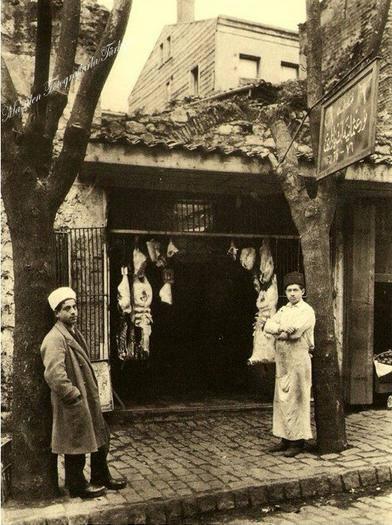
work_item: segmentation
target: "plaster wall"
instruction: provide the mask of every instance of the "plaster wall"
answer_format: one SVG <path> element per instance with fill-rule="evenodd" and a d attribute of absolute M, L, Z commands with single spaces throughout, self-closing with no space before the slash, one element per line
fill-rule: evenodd
<path fill-rule="evenodd" d="M 294 64 L 299 64 L 299 45 L 298 40 L 295 36 L 271 31 L 267 32 L 256 31 L 246 26 L 242 27 L 227 25 L 223 22 L 218 24 L 216 38 L 215 86 L 215 91 L 223 91 L 240 86 L 240 80 L 239 63 L 241 54 L 260 58 L 258 77 L 272 83 L 277 84 L 282 81 L 282 61 Z"/>

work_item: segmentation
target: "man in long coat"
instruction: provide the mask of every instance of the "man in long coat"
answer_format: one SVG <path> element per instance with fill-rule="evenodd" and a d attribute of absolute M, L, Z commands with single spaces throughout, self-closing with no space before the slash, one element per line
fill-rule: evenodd
<path fill-rule="evenodd" d="M 294 272 L 284 276 L 284 286 L 288 304 L 279 309 L 277 313 L 267 321 L 264 327 L 265 332 L 275 337 L 275 355 L 276 367 L 275 388 L 273 408 L 273 434 L 281 438 L 281 442 L 270 451 L 275 452 L 282 451 L 286 457 L 294 457 L 303 449 L 304 440 L 312 438 L 310 409 L 311 387 L 311 361 L 310 352 L 314 347 L 314 337 L 315 315 L 313 308 L 302 299 L 305 292 L 304 283 L 304 276 L 300 273 Z"/>
<path fill-rule="evenodd" d="M 76 295 L 70 287 L 62 287 L 53 291 L 48 297 L 48 301 L 58 321 L 45 337 L 41 346 L 41 354 L 45 368 L 44 377 L 50 388 L 53 415 L 51 448 L 54 454 L 65 454 L 65 483 L 72 497 L 91 498 L 101 496 L 106 492 L 106 488 L 118 490 L 126 486 L 126 480 L 115 480 L 111 477 L 107 462 L 110 434 L 101 410 L 97 381 L 89 357 L 89 353 L 86 341 L 76 327 L 77 316 Z M 91 484 L 87 483 L 83 473 L 87 453 L 91 453 Z"/>

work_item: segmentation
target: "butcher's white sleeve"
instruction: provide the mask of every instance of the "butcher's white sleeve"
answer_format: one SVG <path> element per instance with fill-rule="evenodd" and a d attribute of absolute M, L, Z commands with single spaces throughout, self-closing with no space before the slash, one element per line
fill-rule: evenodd
<path fill-rule="evenodd" d="M 279 335 L 281 331 L 280 323 L 282 312 L 281 308 L 276 314 L 266 321 L 264 328 L 264 332 L 268 334 L 275 335 Z"/>
<path fill-rule="evenodd" d="M 315 315 L 313 309 L 309 307 L 310 308 L 304 308 L 298 311 L 295 321 L 291 325 L 295 328 L 295 332 L 289 335 L 289 339 L 299 339 L 303 334 L 307 330 L 315 326 Z"/>

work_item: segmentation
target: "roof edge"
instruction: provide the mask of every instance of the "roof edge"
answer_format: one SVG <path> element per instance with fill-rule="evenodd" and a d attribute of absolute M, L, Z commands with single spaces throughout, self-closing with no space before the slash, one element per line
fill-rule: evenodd
<path fill-rule="evenodd" d="M 269 30 L 277 32 L 282 33 L 288 34 L 299 38 L 299 33 L 298 31 L 278 26 L 271 25 L 240 18 L 224 15 L 218 15 L 217 20 L 220 21 L 224 21 L 240 23 L 250 25 L 256 26 L 261 29 Z"/>

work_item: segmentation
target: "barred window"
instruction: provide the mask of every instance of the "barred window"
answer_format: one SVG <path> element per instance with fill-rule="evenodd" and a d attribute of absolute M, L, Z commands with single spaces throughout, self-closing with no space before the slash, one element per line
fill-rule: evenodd
<path fill-rule="evenodd" d="M 213 227 L 213 206 L 211 202 L 200 200 L 191 200 L 186 199 L 175 202 L 174 215 L 176 231 L 191 232 L 204 232 L 211 231 Z"/>

